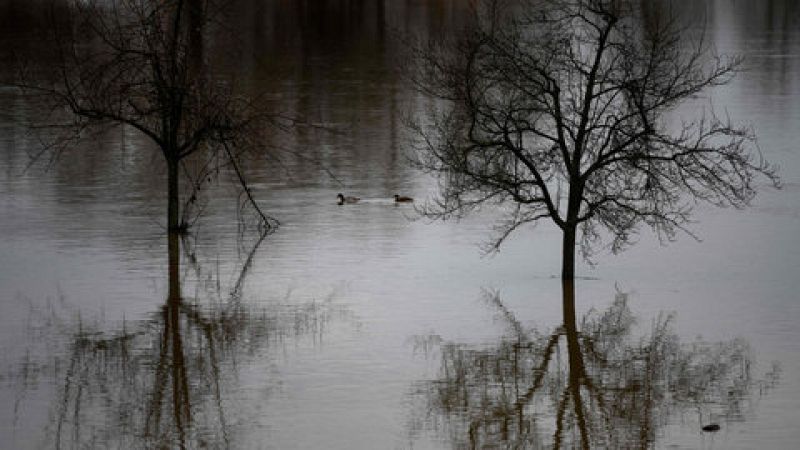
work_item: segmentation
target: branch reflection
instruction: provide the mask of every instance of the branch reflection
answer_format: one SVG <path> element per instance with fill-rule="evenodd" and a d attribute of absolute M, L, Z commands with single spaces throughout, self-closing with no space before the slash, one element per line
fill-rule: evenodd
<path fill-rule="evenodd" d="M 263 242 L 263 235 L 243 257 L 229 294 L 202 302 L 180 296 L 179 247 L 187 251 L 184 258 L 199 280 L 206 279 L 204 268 L 197 262 L 188 240 L 181 247 L 178 236 L 170 236 L 169 295 L 160 310 L 147 319 L 108 330 L 108 325 L 100 322 L 89 325 L 79 319 L 65 319 L 51 309 L 44 318 L 44 331 L 52 343 L 66 342 L 68 349 L 63 355 L 57 348 L 48 349 L 49 366 L 43 365 L 37 376 L 44 380 L 52 376 L 57 385 L 46 442 L 56 448 L 235 448 L 239 427 L 248 426 L 247 407 L 257 407 L 251 402 L 237 401 L 242 392 L 233 389 L 245 362 L 263 363 L 270 360 L 268 350 L 282 347 L 289 340 L 311 337 L 316 343 L 329 321 L 347 317 L 347 311 L 328 300 L 296 305 L 284 303 L 255 307 L 242 301 L 244 281 L 256 251 Z M 258 386 L 276 384 L 268 370 L 250 373 L 250 382 Z"/>
<path fill-rule="evenodd" d="M 636 320 L 628 306 L 626 293 L 618 293 L 612 305 L 605 311 L 590 311 L 578 324 L 573 318 L 548 334 L 525 329 L 495 293 L 489 293 L 486 300 L 500 312 L 509 330 L 496 345 L 475 347 L 451 342 L 441 344 L 440 374 L 438 379 L 422 383 L 414 396 L 423 401 L 414 410 L 411 425 L 412 436 L 429 429 L 446 437 L 455 448 L 651 448 L 662 430 L 678 413 L 690 413 L 682 418 L 700 432 L 701 426 L 742 421 L 754 388 L 766 389 L 777 383 L 780 371 L 778 363 L 760 380 L 755 380 L 753 356 L 746 341 L 739 339 L 719 343 L 695 342 L 682 344 L 672 327 L 673 315 L 660 315 L 652 321 L 649 335 L 639 338 L 632 337 Z"/>

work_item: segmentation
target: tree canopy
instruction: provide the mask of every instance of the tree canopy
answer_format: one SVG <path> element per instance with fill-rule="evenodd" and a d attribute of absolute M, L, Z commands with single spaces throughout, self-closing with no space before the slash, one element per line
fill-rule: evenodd
<path fill-rule="evenodd" d="M 413 45 L 413 82 L 424 93 L 439 100 L 428 116 L 411 125 L 421 139 L 415 162 L 421 168 L 440 177 L 440 195 L 422 211 L 436 218 L 459 217 L 486 203 L 508 204 L 490 247 L 495 250 L 510 233 L 522 225 L 549 219 L 564 232 L 564 277 L 572 279 L 576 244 L 586 256 L 609 235 L 612 252 L 625 248 L 644 224 L 655 230 L 661 239 L 672 239 L 678 230 L 684 230 L 697 200 L 720 206 L 746 207 L 754 197 L 759 177 L 777 186 L 776 170 L 759 153 L 753 130 L 716 115 L 712 108 L 696 108 L 696 98 L 708 89 L 729 83 L 741 66 L 742 58 L 713 55 L 701 34 L 691 32 L 674 13 L 655 4 L 620 0 L 586 0 L 502 1 L 481 1 L 475 10 L 474 22 L 451 38 Z M 680 108 L 692 103 L 691 114 Z"/>
<path fill-rule="evenodd" d="M 54 17 L 48 33 L 56 56 L 47 73 L 31 72 L 23 74 L 21 84 L 30 94 L 42 96 L 56 114 L 42 121 L 63 131 L 43 150 L 57 156 L 76 139 L 85 138 L 87 131 L 116 126 L 130 127 L 145 137 L 161 151 L 167 168 L 168 226 L 169 230 L 183 230 L 188 227 L 197 192 L 224 167 L 232 168 L 242 188 L 242 206 L 249 205 L 255 209 L 264 230 L 271 230 L 278 223 L 263 213 L 254 200 L 241 170 L 241 159 L 246 152 L 259 147 L 259 138 L 266 129 L 272 131 L 291 128 L 290 121 L 260 109 L 250 98 L 235 89 L 231 77 L 221 75 L 208 66 L 204 48 L 222 7 L 211 0 L 183 0 L 171 2 L 145 0 L 83 1 L 70 1 L 63 17 Z M 184 204 L 182 208 L 179 181 L 181 174 L 188 176 L 190 194 L 183 196 Z M 194 163 L 191 171 L 185 162 L 191 157 Z"/>

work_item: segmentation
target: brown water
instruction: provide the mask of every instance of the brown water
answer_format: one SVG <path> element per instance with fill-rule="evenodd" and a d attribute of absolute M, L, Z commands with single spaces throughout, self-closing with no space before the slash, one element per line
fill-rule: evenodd
<path fill-rule="evenodd" d="M 49 167 L 26 167 L 38 141 L 19 123 L 37 111 L 12 88 L 0 87 L 0 406 L 0 448 L 147 447 L 179 435 L 192 447 L 275 448 L 460 448 L 470 442 L 464 419 L 489 410 L 441 405 L 509 385 L 518 395 L 531 372 L 506 370 L 500 378 L 466 369 L 472 383 L 460 384 L 444 369 L 454 364 L 480 368 L 479 359 L 499 367 L 524 355 L 536 359 L 561 321 L 559 233 L 547 227 L 519 230 L 496 257 L 484 258 L 478 247 L 493 224 L 488 213 L 460 222 L 432 223 L 415 219 L 413 207 L 394 205 L 390 198 L 395 192 L 423 199 L 434 192 L 435 184 L 406 165 L 403 115 L 425 107 L 426 101 L 408 90 L 395 72 L 398 55 L 395 33 L 434 34 L 465 19 L 459 1 L 358 1 L 284 2 L 240 1 L 232 14 L 245 56 L 227 64 L 281 108 L 343 131 L 336 133 L 308 130 L 270 145 L 300 153 L 280 152 L 281 164 L 257 163 L 248 170 L 257 199 L 283 226 L 259 245 L 251 234 L 239 240 L 234 207 L 236 192 L 224 175 L 209 195 L 209 207 L 191 244 L 198 263 L 184 265 L 184 307 L 166 303 L 167 277 L 163 226 L 165 205 L 160 156 L 130 130 L 115 130 L 68 154 Z M 578 314 L 608 310 L 620 290 L 637 321 L 616 351 L 621 362 L 637 359 L 639 336 L 657 336 L 665 342 L 708 343 L 708 366 L 734 368 L 715 382 L 678 384 L 699 390 L 702 401 L 683 401 L 677 394 L 662 402 L 650 426 L 655 448 L 796 448 L 800 405 L 800 167 L 800 6 L 792 1 L 717 1 L 673 4 L 695 17 L 706 16 L 708 36 L 719 51 L 745 55 L 747 69 L 731 84 L 712 93 L 715 108 L 754 125 L 763 154 L 780 166 L 785 189 L 764 191 L 752 209 L 740 211 L 699 208 L 695 228 L 703 242 L 684 237 L 664 248 L 650 234 L 621 256 L 598 254 L 595 267 L 581 266 L 577 292 Z M 28 29 L 40 12 L 31 2 L 3 1 L 1 41 L 7 50 L 38 51 Z M 535 410 L 513 418 L 537 425 L 530 447 L 552 447 L 559 398 L 557 368 L 546 385 L 554 395 L 537 397 Z M 481 421 L 483 444 L 506 447 L 521 429 Z M 590 359 L 569 351 L 570 333 L 564 333 L 559 366 L 600 370 Z M 498 291 L 504 307 L 521 324 L 516 332 L 484 296 L 486 289 Z M 661 311 L 676 313 L 667 333 L 652 330 Z M 337 208 L 334 195 L 338 192 L 365 198 L 360 204 Z M 673 362 L 692 356 L 690 344 L 660 355 Z M 712 416 L 723 428 L 713 435 L 698 431 Z M 442 397 L 431 386 L 454 388 L 461 396 Z M 614 419 L 622 437 L 634 429 L 632 423 Z M 538 343 L 524 351 L 506 344 L 523 340 Z M 781 363 L 781 381 L 774 383 L 773 360 Z M 632 401 L 630 415 L 644 414 L 645 408 Z M 751 362 L 750 376 L 743 377 L 742 361 Z M 604 380 L 628 379 L 610 370 Z M 580 442 L 573 428 L 566 441 Z M 4 63 L 0 80 L 12 76 Z"/>

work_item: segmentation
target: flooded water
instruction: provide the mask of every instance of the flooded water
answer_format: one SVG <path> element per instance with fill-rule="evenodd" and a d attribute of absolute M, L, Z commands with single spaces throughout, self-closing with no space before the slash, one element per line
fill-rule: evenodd
<path fill-rule="evenodd" d="M 423 200 L 434 194 L 437 183 L 408 167 L 404 117 L 430 106 L 398 77 L 399 34 L 437 34 L 467 19 L 460 1 L 340 1 L 302 2 L 241 0 L 228 14 L 244 56 L 225 63 L 250 88 L 266 93 L 264 101 L 329 129 L 308 128 L 264 143 L 274 157 L 247 164 L 252 190 L 262 207 L 282 222 L 279 231 L 260 242 L 254 232 L 239 233 L 236 190 L 225 172 L 206 194 L 207 207 L 184 246 L 182 304 L 169 301 L 162 155 L 129 129 L 112 130 L 68 152 L 51 164 L 28 165 L 39 140 L 22 124 L 38 112 L 15 88 L 0 87 L 0 448 L 148 448 L 152 447 L 301 449 L 318 448 L 483 448 L 580 446 L 586 426 L 592 447 L 710 449 L 791 449 L 800 438 L 800 149 L 800 5 L 793 1 L 722 0 L 671 4 L 689 16 L 705 19 L 708 39 L 720 52 L 744 55 L 746 68 L 731 84 L 712 92 L 714 108 L 754 127 L 764 156 L 780 166 L 783 190 L 764 187 L 752 208 L 742 211 L 698 207 L 693 229 L 703 241 L 684 236 L 665 247 L 647 232 L 621 256 L 602 252 L 578 267 L 577 302 L 579 325 L 561 327 L 560 234 L 550 226 L 518 230 L 495 257 L 483 257 L 479 247 L 492 230 L 491 210 L 456 223 L 419 220 L 412 205 L 395 205 L 395 193 Z M 29 31 L 44 13 L 37 2 L 5 0 L 2 4 L 2 61 L 12 61 L 10 50 L 36 53 L 41 45 Z M 608 416 L 570 410 L 559 403 L 582 387 L 607 403 Z M 363 197 L 359 204 L 336 206 L 336 193 Z M 595 344 L 593 352 L 577 350 L 578 329 Z M 555 363 L 539 382 L 536 361 L 548 357 Z M 14 72 L 4 62 L 0 79 L 8 83 Z M 713 421 L 722 428 L 713 434 L 699 430 Z M 212 46 L 210 53 L 223 62 L 227 55 Z M 538 384 L 543 390 L 527 397 L 527 387 Z"/>

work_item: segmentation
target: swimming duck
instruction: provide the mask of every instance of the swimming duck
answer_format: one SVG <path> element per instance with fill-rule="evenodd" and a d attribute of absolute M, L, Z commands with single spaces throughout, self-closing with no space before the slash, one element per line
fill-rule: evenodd
<path fill-rule="evenodd" d="M 340 205 L 357 203 L 360 199 L 360 198 L 352 196 L 345 196 L 341 193 L 337 194 L 337 204 Z"/>
<path fill-rule="evenodd" d="M 394 198 L 394 199 L 396 203 L 407 203 L 414 202 L 414 199 L 410 197 L 405 196 L 401 196 L 395 193 Z"/>

